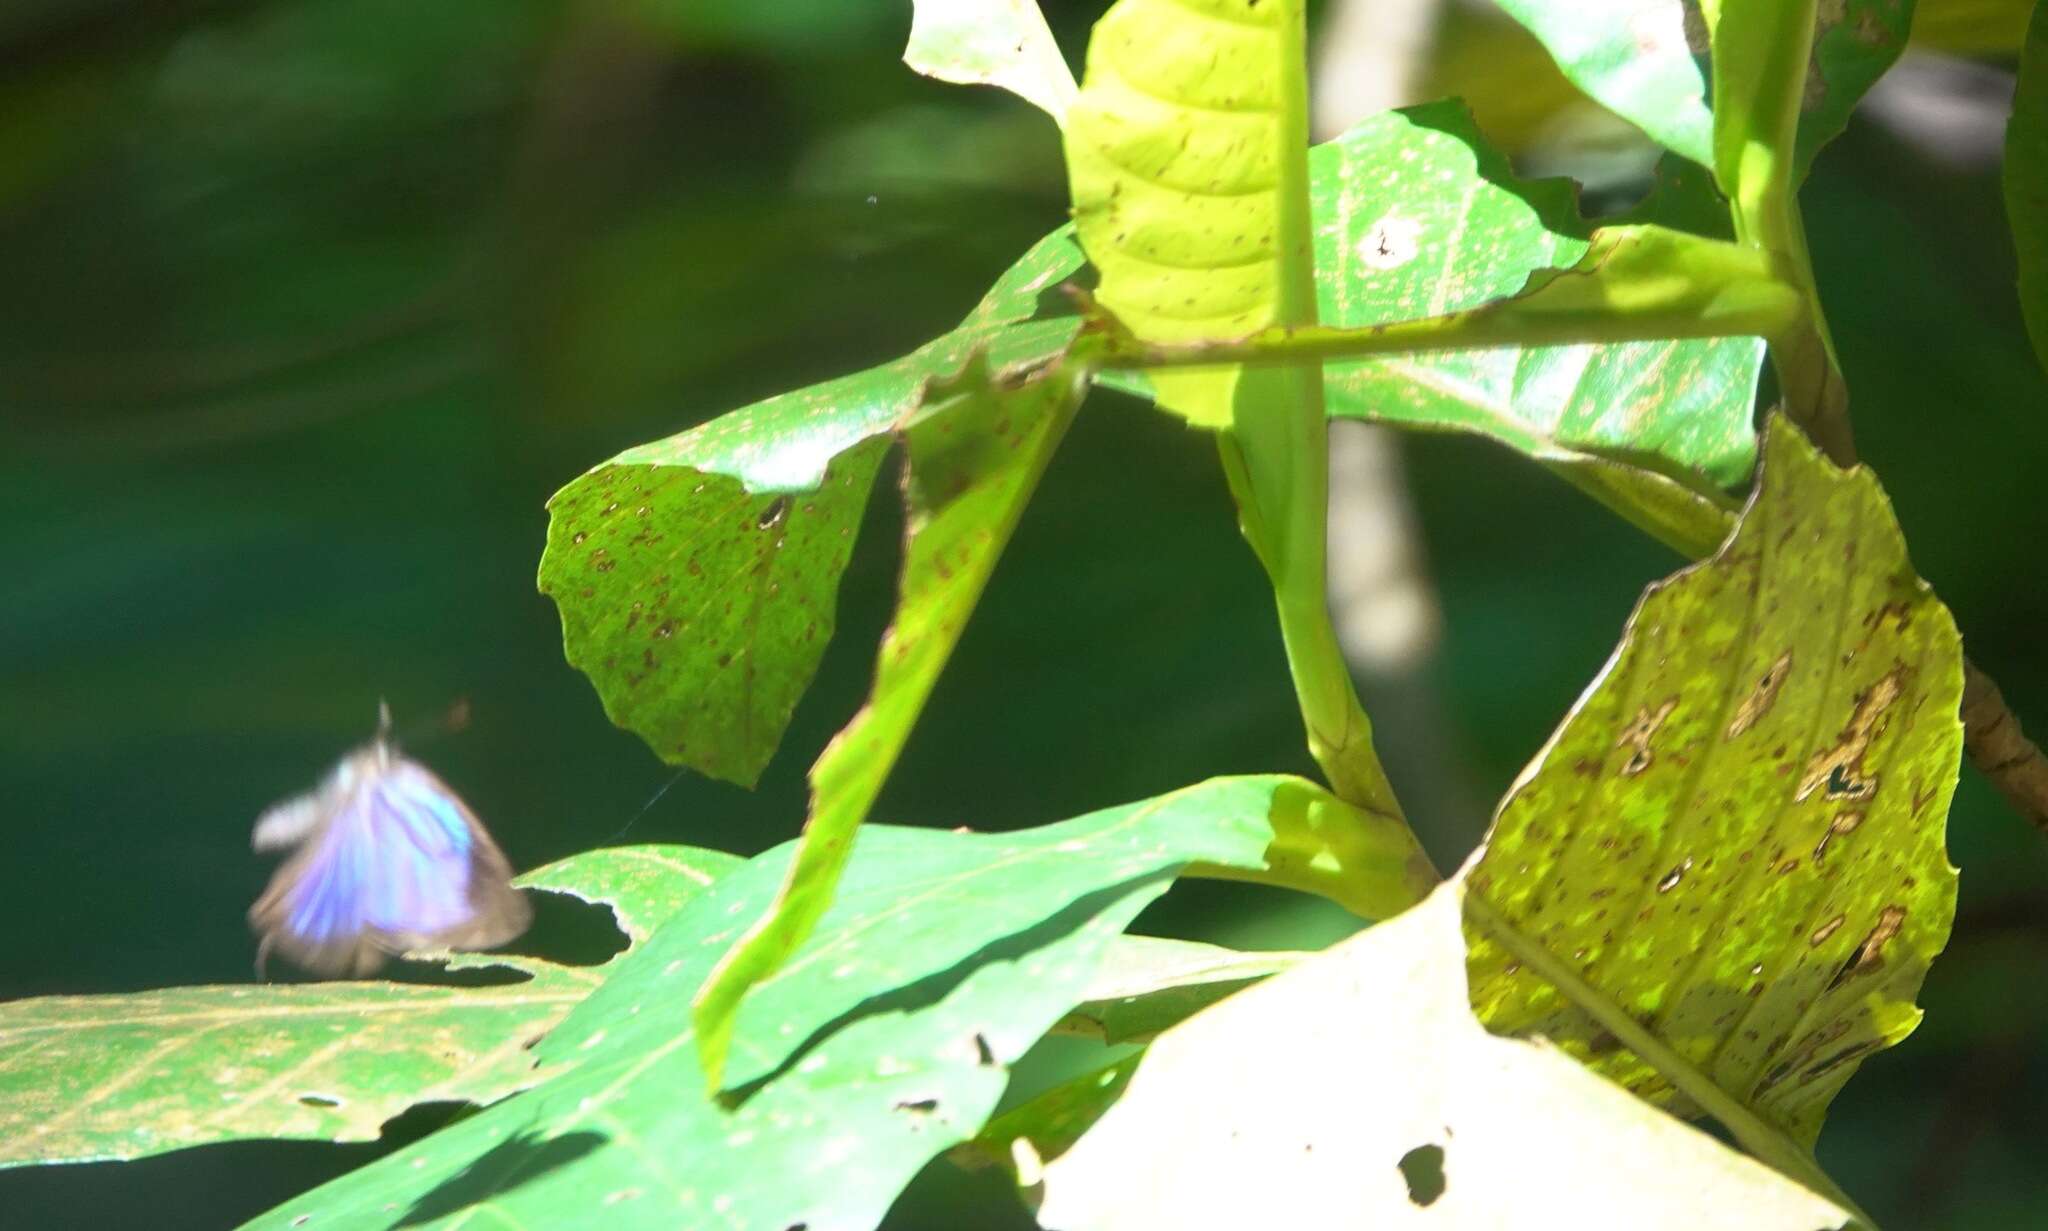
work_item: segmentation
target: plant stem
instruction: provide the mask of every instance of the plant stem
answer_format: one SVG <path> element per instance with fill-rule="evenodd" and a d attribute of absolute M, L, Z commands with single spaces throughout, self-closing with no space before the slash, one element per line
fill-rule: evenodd
<path fill-rule="evenodd" d="M 1239 370 L 1234 376 L 1232 428 L 1218 437 L 1222 465 L 1240 512 L 1240 526 L 1270 577 L 1291 674 L 1312 754 L 1340 799 L 1383 816 L 1402 819 L 1401 811 L 1371 743 L 1371 728 L 1330 620 L 1326 592 L 1328 473 L 1327 425 L 1320 364 L 1291 364 Z M 1283 329 L 1315 325 L 1317 311 L 1307 163 L 1306 28 L 1304 0 L 1288 0 L 1275 52 L 1278 77 L 1285 84 L 1274 133 L 1278 156 L 1274 325 Z"/>

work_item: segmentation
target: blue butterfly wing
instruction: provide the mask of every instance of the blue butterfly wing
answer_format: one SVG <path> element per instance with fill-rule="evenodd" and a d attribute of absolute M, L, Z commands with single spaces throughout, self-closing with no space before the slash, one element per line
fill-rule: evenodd
<path fill-rule="evenodd" d="M 517 937 L 531 920 L 525 898 L 510 886 L 510 866 L 479 821 L 450 789 L 425 768 L 395 755 L 371 755 L 348 764 L 312 802 L 320 813 L 303 847 L 281 867 L 249 915 L 266 951 L 274 949 L 316 973 L 365 975 L 377 968 L 386 953 L 432 948 L 485 949 Z"/>

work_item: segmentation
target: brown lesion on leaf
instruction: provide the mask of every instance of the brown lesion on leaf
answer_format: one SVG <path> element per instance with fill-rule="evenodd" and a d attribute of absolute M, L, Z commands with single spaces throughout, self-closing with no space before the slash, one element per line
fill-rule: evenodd
<path fill-rule="evenodd" d="M 1769 712 L 1788 675 L 1793 662 L 1792 651 L 1786 650 L 1759 678 L 1748 696 L 1741 702 L 1725 733 L 1725 739 L 1732 740 L 1748 731 Z"/>
<path fill-rule="evenodd" d="M 1816 947 L 1823 943 L 1837 931 L 1846 922 L 1846 915 L 1838 914 L 1813 930 L 1809 937 L 1809 945 Z"/>
<path fill-rule="evenodd" d="M 1831 993 L 1853 978 L 1875 972 L 1884 966 L 1884 950 L 1899 933 L 1907 916 L 1907 909 L 1898 905 L 1887 905 L 1880 913 L 1876 922 L 1857 949 L 1832 978 L 1825 991 Z"/>
<path fill-rule="evenodd" d="M 1631 754 L 1621 767 L 1619 772 L 1624 776 L 1637 776 L 1654 762 L 1654 752 L 1650 744 L 1656 733 L 1675 710 L 1677 698 L 1664 700 L 1653 712 L 1648 705 L 1639 707 L 1636 717 L 1623 729 L 1615 743 L 1614 747 L 1631 749 Z"/>
<path fill-rule="evenodd" d="M 1836 837 L 1848 834 L 1858 827 L 1864 818 L 1864 814 L 1861 810 L 1843 812 L 1834 817 L 1821 835 L 1812 853 L 1813 862 L 1817 865 L 1821 864 L 1830 842 Z"/>
<path fill-rule="evenodd" d="M 1898 665 L 1857 696 L 1851 718 L 1832 746 L 1815 754 L 1794 790 L 1794 802 L 1803 802 L 1825 784 L 1827 800 L 1863 801 L 1874 796 L 1878 788 L 1878 774 L 1865 769 L 1862 762 L 1872 740 L 1883 731 L 1886 713 L 1903 693 L 1906 668 Z"/>

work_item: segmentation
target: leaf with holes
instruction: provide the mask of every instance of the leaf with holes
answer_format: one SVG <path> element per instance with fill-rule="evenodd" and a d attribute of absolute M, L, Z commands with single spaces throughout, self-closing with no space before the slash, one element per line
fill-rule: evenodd
<path fill-rule="evenodd" d="M 459 988 L 382 981 L 181 988 L 132 995 L 40 998 L 0 1005 L 0 1165 L 134 1158 L 199 1144 L 249 1138 L 376 1139 L 383 1123 L 412 1105 L 435 1101 L 488 1103 L 544 1079 L 530 1048 L 620 965 L 623 955 L 599 967 L 575 967 L 515 954 L 464 955 L 463 965 L 505 966 L 527 977 L 503 985 Z M 739 860 L 721 853 L 669 846 L 636 846 L 586 852 L 519 877 L 514 884 L 609 905 L 633 945 Z"/>
<path fill-rule="evenodd" d="M 1501 7 L 1544 43 L 1567 78 L 1608 109 L 1642 129 L 1661 145 L 1703 166 L 1714 167 L 1714 116 L 1707 105 L 1709 32 L 1702 11 L 1729 13 L 1730 5 L 1706 6 L 1687 0 L 1500 0 Z M 1797 175 L 1802 176 L 1820 147 L 1841 133 L 1855 104 L 1897 58 L 1906 43 L 1914 0 L 1838 0 L 1818 7 L 1797 141 Z M 1725 18 L 1733 29 L 1763 27 L 1739 12 Z M 1733 44 L 1723 53 L 1747 57 L 1761 49 Z"/>
<path fill-rule="evenodd" d="M 1057 121 L 1063 121 L 1077 89 L 1074 80 L 1050 32 L 1036 0 L 914 0 L 912 27 L 903 60 L 915 71 L 940 80 L 966 84 L 990 84 L 1005 88 L 1043 109 Z"/>
<path fill-rule="evenodd" d="M 612 721 L 642 736 L 662 759 L 750 787 L 770 760 L 834 630 L 837 588 L 888 439 L 899 421 L 919 405 L 927 380 L 954 374 L 978 351 L 998 366 L 1058 353 L 1076 328 L 1071 315 L 1035 320 L 1041 295 L 1071 268 L 1071 242 L 1056 234 L 1021 257 L 959 328 L 900 360 L 751 405 L 668 439 L 629 450 L 568 484 L 553 499 L 538 585 L 561 609 L 566 658 L 592 680 Z"/>
<path fill-rule="evenodd" d="M 1709 1110 L 1755 1153 L 1790 1170 L 1813 1142 L 1829 1101 L 1865 1057 L 1904 1038 L 1921 1016 L 1913 999 L 1952 922 L 1957 884 L 1943 842 L 1961 752 L 1959 640 L 1951 616 L 1913 572 L 1888 501 L 1870 472 L 1836 470 L 1780 417 L 1772 420 L 1760 487 L 1720 554 L 1649 589 L 1613 658 L 1506 800 L 1470 879 L 1473 993 L 1481 1018 L 1497 1031 L 1548 1037 L 1637 1094 L 1687 1115 Z"/>
<path fill-rule="evenodd" d="M 675 916 L 535 1050 L 544 1063 L 577 1061 L 565 1074 L 257 1218 L 255 1228 L 465 1224 L 477 1219 L 535 1226 L 788 1228 L 872 1226 L 924 1162 L 979 1130 L 1005 1086 L 1008 1066 L 1085 993 L 1106 945 L 1188 865 L 1263 867 L 1279 834 L 1271 814 L 1321 790 L 1294 778 L 1218 779 L 1150 800 L 1015 834 L 984 835 L 872 826 L 863 830 L 831 910 L 799 952 L 760 984 L 741 1010 L 728 1062 L 735 1093 L 724 1103 L 705 1092 L 689 998 L 738 931 L 772 902 L 790 867 L 791 843 L 748 862 Z"/>
<path fill-rule="evenodd" d="M 2003 171 L 2004 196 L 2018 260 L 2018 287 L 2022 312 L 2036 354 L 2043 366 L 2048 368 L 2048 4 L 2037 5 L 2022 49 L 2011 120 L 2008 126 Z"/>
<path fill-rule="evenodd" d="M 1473 1017 L 1463 976 L 1457 886 L 1453 883 L 1420 906 L 1174 1026 L 1148 1048 L 1118 1100 L 1076 1142 L 1043 1168 L 1042 1225 L 1075 1231 L 1167 1226 L 1195 1231 L 1263 1226 L 1370 1230 L 1422 1225 L 1452 1231 L 1507 1227 L 1684 1227 L 1698 1231 L 1812 1231 L 1843 1226 L 1846 1212 L 1604 1082 L 1550 1047 L 1491 1036 Z"/>

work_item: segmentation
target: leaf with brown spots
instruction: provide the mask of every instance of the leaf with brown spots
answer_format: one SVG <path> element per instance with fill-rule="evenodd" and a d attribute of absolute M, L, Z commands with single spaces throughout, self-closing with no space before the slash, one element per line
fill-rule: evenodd
<path fill-rule="evenodd" d="M 39 998 L 0 1005 L 0 1166 L 134 1158 L 199 1144 L 254 1138 L 374 1141 L 383 1123 L 415 1104 L 440 1101 L 491 1103 L 550 1075 L 535 1064 L 534 1044 L 616 969 L 624 952 L 600 967 L 578 967 L 521 955 L 467 954 L 450 965 L 507 967 L 527 977 L 495 986 L 457 987 L 378 981 L 178 988 L 130 995 Z M 730 855 L 678 846 L 633 846 L 584 853 L 520 876 L 514 884 L 610 905 L 632 951 L 659 924 L 740 860 Z"/>
<path fill-rule="evenodd" d="M 1817 1133 L 1829 1102 L 1865 1055 L 1899 1041 L 1917 1024 L 1916 991 L 1949 932 L 1956 890 L 1943 839 L 1960 757 L 1961 648 L 1951 617 L 1913 572 L 1888 502 L 1871 473 L 1835 469 L 1780 417 L 1771 421 L 1760 488 L 1719 554 L 1649 588 L 1611 661 L 1504 803 L 1470 881 L 1471 982 L 1480 1017 L 1500 1033 L 1548 1037 L 1636 1093 L 1683 1114 L 1713 1113 L 1758 1155 L 1794 1170 Z M 1603 1035 L 1623 1044 L 1594 1054 Z"/>
<path fill-rule="evenodd" d="M 668 439 L 629 450 L 568 484 L 554 496 L 538 584 L 562 613 L 565 657 L 592 680 L 611 720 L 643 737 L 660 758 L 751 787 L 769 761 L 834 632 L 838 588 L 882 456 L 896 423 L 919 405 L 927 380 L 953 374 L 976 352 L 1001 366 L 1059 353 L 1075 332 L 1072 316 L 1033 320 L 1042 294 L 1079 263 L 1069 235 L 1056 232 L 1019 259 L 959 328 L 900 360 L 753 404 Z"/>

